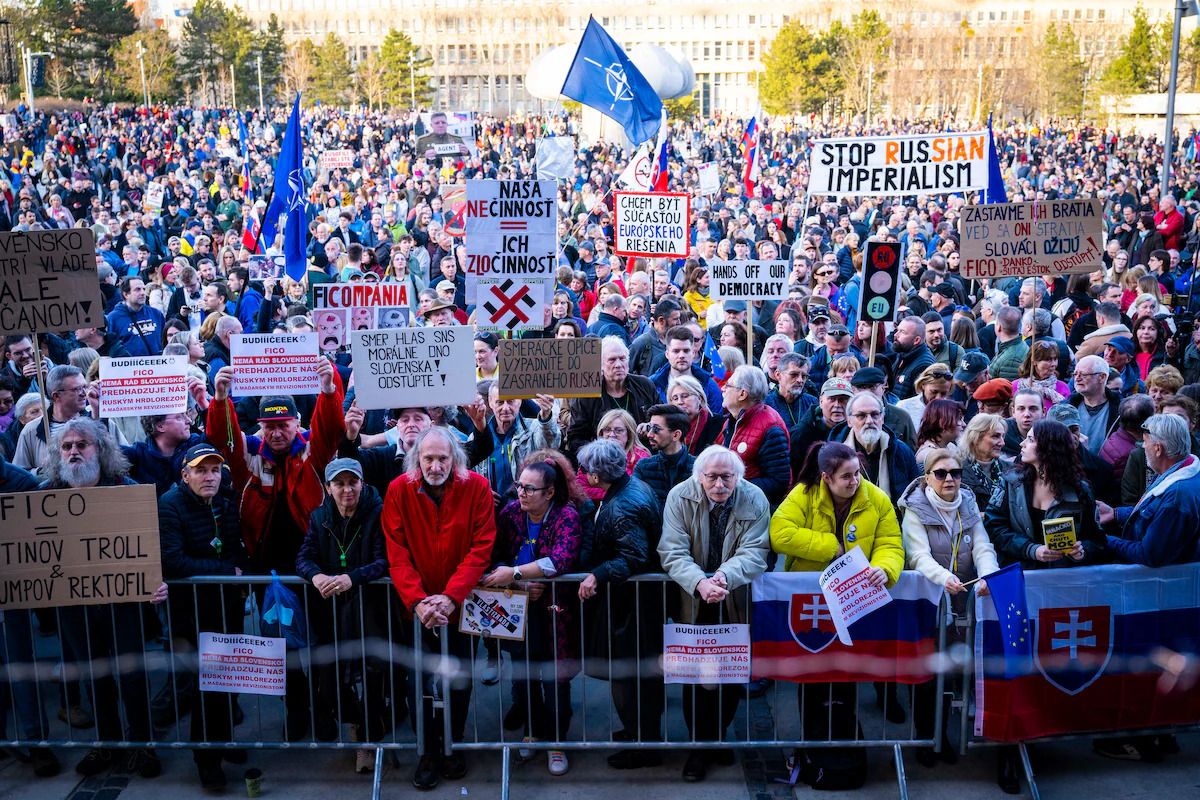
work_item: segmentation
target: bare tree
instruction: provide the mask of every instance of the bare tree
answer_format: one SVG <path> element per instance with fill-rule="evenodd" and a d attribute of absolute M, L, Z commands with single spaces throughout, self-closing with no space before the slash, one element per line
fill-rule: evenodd
<path fill-rule="evenodd" d="M 284 78 L 288 95 L 305 92 L 310 84 L 315 68 L 315 61 L 313 57 L 313 46 L 310 40 L 305 39 L 290 48 L 285 59 L 284 68 Z"/>
<path fill-rule="evenodd" d="M 357 85 L 359 90 L 358 94 L 366 103 L 369 110 L 382 106 L 384 97 L 384 66 L 381 61 L 378 54 L 373 52 L 364 60 L 359 63 L 356 73 Z"/>

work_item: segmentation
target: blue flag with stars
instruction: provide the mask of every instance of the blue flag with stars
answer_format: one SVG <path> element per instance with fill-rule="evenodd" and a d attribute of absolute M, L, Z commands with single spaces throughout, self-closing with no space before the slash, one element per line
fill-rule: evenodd
<path fill-rule="evenodd" d="M 636 146 L 655 137 L 662 123 L 663 102 L 648 81 L 630 60 L 622 48 L 591 16 L 561 91 L 563 95 L 590 107 L 621 124 L 629 140 Z"/>
<path fill-rule="evenodd" d="M 1023 571 L 1019 563 L 1014 563 L 984 577 L 1000 624 L 1005 661 L 1004 678 L 1009 679 L 1028 674 L 1032 671 L 1033 640 L 1031 631 Z"/>
<path fill-rule="evenodd" d="M 988 124 L 988 187 L 982 192 L 982 204 L 999 204 L 1008 202 L 1007 195 L 1002 172 L 997 154 L 992 126 L 992 118 L 989 113 Z"/>
<path fill-rule="evenodd" d="M 726 370 L 716 345 L 710 334 L 706 332 L 704 344 L 704 356 L 708 358 L 710 363 L 710 372 L 715 380 L 720 381 L 726 379 Z"/>

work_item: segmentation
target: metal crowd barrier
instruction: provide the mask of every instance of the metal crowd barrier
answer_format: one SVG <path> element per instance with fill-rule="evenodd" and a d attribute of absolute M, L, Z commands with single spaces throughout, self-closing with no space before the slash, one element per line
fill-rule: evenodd
<path fill-rule="evenodd" d="M 198 692 L 196 642 L 201 631 L 259 633 L 261 595 L 271 576 L 201 577 L 171 582 L 169 601 L 156 609 L 165 633 L 156 639 L 154 613 L 148 604 L 53 609 L 40 615 L 36 628 L 51 624 L 59 630 L 59 642 L 35 632 L 35 612 L 9 611 L 4 614 L 3 654 L 8 684 L 0 694 L 13 711 L 15 727 L 0 743 L 9 747 L 297 750 L 372 750 L 374 757 L 372 798 L 380 797 L 385 757 L 398 766 L 397 750 L 423 755 L 431 745 L 444 753 L 483 751 L 501 754 L 501 798 L 508 800 L 516 756 L 525 762 L 548 751 L 630 750 L 643 753 L 686 750 L 818 750 L 835 747 L 890 748 L 900 798 L 908 798 L 902 747 L 938 748 L 943 736 L 944 652 L 949 614 L 945 596 L 940 607 L 932 733 L 919 737 L 914 720 L 916 689 L 892 683 L 875 683 L 881 699 L 865 684 L 771 684 L 752 698 L 751 685 L 721 686 L 716 695 L 718 737 L 689 734 L 678 717 L 697 719 L 700 693 L 681 685 L 664 685 L 660 664 L 662 623 L 672 615 L 679 586 L 664 575 L 641 575 L 582 604 L 576 588 L 586 574 L 540 580 L 549 599 L 527 627 L 548 626 L 547 637 L 515 645 L 405 622 L 388 580 L 362 587 L 356 598 L 324 600 L 300 577 L 281 578 L 301 599 L 310 636 L 308 646 L 288 651 L 288 698 Z M 86 697 L 97 718 L 120 707 L 126 720 L 113 736 L 115 715 L 91 736 L 47 716 L 46 708 L 83 706 Z M 819 702 L 834 695 L 853 698 L 853 734 L 836 735 L 833 705 Z M 633 640 L 630 658 L 613 658 L 611 648 L 593 646 L 622 624 Z M 526 722 L 543 727 L 548 712 L 553 735 L 527 742 Z M 499 681 L 482 681 L 489 656 L 495 657 Z M 726 730 L 721 716 L 732 692 L 737 707 Z M 625 621 L 619 611 L 631 599 L 636 613 Z M 619 736 L 621 711 L 634 730 Z M 473 692 L 466 709 L 456 708 L 466 690 Z M 572 654 L 563 637 L 579 644 L 577 662 Z M 613 692 L 622 697 L 623 709 L 614 708 Z M 715 624 L 726 621 L 722 603 Z M 875 707 L 881 701 L 894 719 Z"/>

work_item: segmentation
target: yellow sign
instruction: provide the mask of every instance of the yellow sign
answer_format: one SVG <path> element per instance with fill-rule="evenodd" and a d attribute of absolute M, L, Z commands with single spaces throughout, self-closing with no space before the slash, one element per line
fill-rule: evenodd
<path fill-rule="evenodd" d="M 1044 520 L 1042 524 L 1045 545 L 1052 550 L 1064 553 L 1071 551 L 1077 542 L 1074 519 L 1069 517 Z"/>

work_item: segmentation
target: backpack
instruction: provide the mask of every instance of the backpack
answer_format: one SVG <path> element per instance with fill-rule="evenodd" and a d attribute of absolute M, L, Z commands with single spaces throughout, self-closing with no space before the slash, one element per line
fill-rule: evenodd
<path fill-rule="evenodd" d="M 1064 297 L 1053 304 L 1051 311 L 1053 315 L 1063 323 L 1065 335 L 1069 337 L 1072 326 L 1079 319 L 1087 314 L 1088 310 L 1081 307 L 1077 304 L 1069 297 Z"/>

